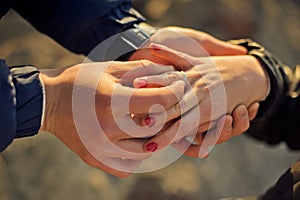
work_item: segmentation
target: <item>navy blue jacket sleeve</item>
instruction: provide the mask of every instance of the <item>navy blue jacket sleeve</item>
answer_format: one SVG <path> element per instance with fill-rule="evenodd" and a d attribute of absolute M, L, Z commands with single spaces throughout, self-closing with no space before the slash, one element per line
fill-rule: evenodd
<path fill-rule="evenodd" d="M 138 12 L 133 9 L 131 0 L 42 0 L 17 0 L 13 7 L 19 14 L 32 24 L 35 28 L 51 37 L 59 43 L 73 52 L 87 55 L 96 46 L 104 40 L 131 27 L 135 24 L 144 21 L 144 19 Z"/>
<path fill-rule="evenodd" d="M 10 72 L 8 68 L 3 60 L 0 60 L 0 113 L 1 111 L 0 118 L 0 151 L 2 151 L 12 142 L 16 128 L 16 106 L 15 89 L 12 83 L 12 78 L 10 74 Z"/>
<path fill-rule="evenodd" d="M 0 134 L 0 152 L 4 150 L 13 140 L 15 138 L 35 135 L 40 128 L 43 108 L 43 94 L 42 85 L 38 76 L 39 72 L 34 66 L 22 66 L 8 67 L 4 61 L 5 60 L 0 60 Z"/>

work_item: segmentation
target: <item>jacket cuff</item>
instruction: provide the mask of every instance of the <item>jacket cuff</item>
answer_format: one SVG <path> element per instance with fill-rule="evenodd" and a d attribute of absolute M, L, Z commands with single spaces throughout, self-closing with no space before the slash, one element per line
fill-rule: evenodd
<path fill-rule="evenodd" d="M 12 79 L 13 84 L 15 88 L 16 93 L 15 97 L 16 101 L 16 127 L 15 138 L 25 137 L 30 136 L 37 134 L 41 126 L 42 117 L 43 109 L 43 86 L 39 78 L 39 71 L 35 67 L 31 66 L 15 66 L 10 68 L 10 72 Z"/>

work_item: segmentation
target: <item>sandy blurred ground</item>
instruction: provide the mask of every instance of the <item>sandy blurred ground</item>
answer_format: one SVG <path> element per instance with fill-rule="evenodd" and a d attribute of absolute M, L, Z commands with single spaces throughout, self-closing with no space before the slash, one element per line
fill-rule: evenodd
<path fill-rule="evenodd" d="M 200 160 L 183 157 L 170 166 L 154 173 L 142 174 L 137 174 L 122 180 L 87 166 L 60 142 L 48 133 L 40 133 L 37 137 L 17 140 L 6 151 L 0 155 L 0 200 L 97 200 L 101 199 L 116 200 L 148 199 L 165 200 L 210 200 L 226 197 L 255 195 L 263 192 L 286 170 L 291 163 L 300 157 L 299 152 L 291 152 L 283 145 L 272 147 L 264 145 L 244 136 L 236 138 L 225 144 L 216 147 L 209 158 L 205 160 Z M 261 0 L 151 0 L 144 1 L 136 0 L 135 5 L 149 20 L 154 26 L 177 25 L 194 28 L 205 31 L 225 40 L 235 38 L 250 37 L 262 43 L 283 61 L 291 66 L 300 63 L 300 5 L 299 1 Z M 21 64 L 32 64 L 44 68 L 52 68 L 65 66 L 82 61 L 83 57 L 72 54 L 47 37 L 37 32 L 11 11 L 7 16 L 0 21 L 0 45 L 1 57 L 5 58 L 10 65 Z"/>

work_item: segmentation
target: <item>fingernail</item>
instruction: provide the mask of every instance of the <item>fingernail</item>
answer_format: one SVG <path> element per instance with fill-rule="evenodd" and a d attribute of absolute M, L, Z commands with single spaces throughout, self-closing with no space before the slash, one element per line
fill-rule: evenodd
<path fill-rule="evenodd" d="M 230 124 L 226 126 L 226 130 L 229 131 L 233 130 L 232 129 L 232 125 Z"/>
<path fill-rule="evenodd" d="M 137 79 L 135 82 L 137 87 L 139 88 L 143 88 L 144 87 L 148 84 L 147 80 L 143 79 Z"/>
<path fill-rule="evenodd" d="M 155 123 L 155 119 L 150 117 L 151 116 L 147 116 L 146 118 L 145 116 L 144 122 L 145 120 L 145 124 L 149 127 L 152 127 Z"/>
<path fill-rule="evenodd" d="M 146 150 L 149 152 L 155 152 L 157 150 L 158 146 L 158 144 L 154 142 L 151 142 L 146 145 Z"/>
<path fill-rule="evenodd" d="M 232 120 L 229 121 L 231 122 L 227 124 L 225 128 L 226 128 L 227 131 L 231 131 L 232 129 Z"/>
<path fill-rule="evenodd" d="M 161 46 L 160 46 L 156 44 L 151 44 L 151 47 L 155 50 L 162 50 Z"/>
<path fill-rule="evenodd" d="M 247 114 L 247 111 L 245 110 L 241 111 L 238 113 L 238 114 L 240 118 L 245 118 Z"/>

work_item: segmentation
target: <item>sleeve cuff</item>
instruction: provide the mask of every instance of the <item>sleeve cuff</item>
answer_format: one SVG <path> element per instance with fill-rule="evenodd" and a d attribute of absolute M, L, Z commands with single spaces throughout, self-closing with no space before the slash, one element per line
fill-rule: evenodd
<path fill-rule="evenodd" d="M 43 84 L 39 78 L 39 71 L 35 67 L 31 66 L 13 66 L 15 67 L 10 67 L 10 71 L 12 78 L 13 83 L 16 91 L 16 120 L 17 124 L 16 128 L 15 137 L 16 138 L 31 136 L 37 134 L 40 128 L 42 123 L 43 103 L 44 99 Z"/>

